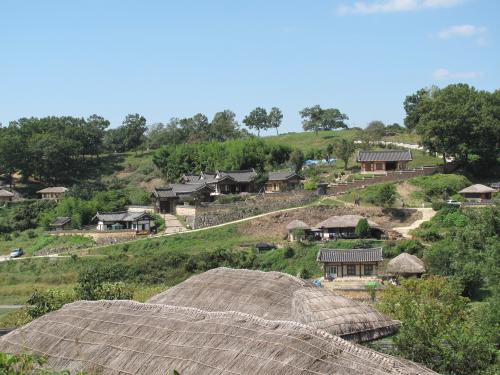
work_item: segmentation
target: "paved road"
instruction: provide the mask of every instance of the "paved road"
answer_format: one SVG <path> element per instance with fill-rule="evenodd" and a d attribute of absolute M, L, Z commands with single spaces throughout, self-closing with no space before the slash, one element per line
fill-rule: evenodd
<path fill-rule="evenodd" d="M 393 230 L 398 232 L 403 235 L 402 236 L 406 238 L 410 239 L 413 237 L 408 233 L 412 230 L 417 228 L 423 223 L 433 218 L 436 213 L 432 208 L 417 208 L 418 211 L 422 212 L 422 219 L 418 220 L 417 220 L 410 225 L 411 226 L 399 227 L 393 228 Z"/>
<path fill-rule="evenodd" d="M 10 305 L 8 304 L 6 305 L 0 305 L 0 309 L 16 309 L 24 307 L 24 305 L 12 305 L 14 304 Z"/>

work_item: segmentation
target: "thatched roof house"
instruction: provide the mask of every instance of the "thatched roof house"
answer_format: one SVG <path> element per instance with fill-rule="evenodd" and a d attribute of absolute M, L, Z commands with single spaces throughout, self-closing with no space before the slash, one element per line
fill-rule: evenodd
<path fill-rule="evenodd" d="M 310 228 L 307 224 L 300 220 L 294 220 L 287 224 L 286 229 L 289 231 L 293 230 L 300 229 L 306 230 Z"/>
<path fill-rule="evenodd" d="M 459 192 L 466 200 L 475 201 L 480 201 L 491 200 L 492 194 L 496 192 L 496 189 L 480 184 L 475 184 L 463 189 Z"/>
<path fill-rule="evenodd" d="M 58 186 L 56 187 L 48 187 L 37 191 L 36 193 L 40 195 L 42 199 L 56 199 L 56 200 L 62 197 L 68 190 L 66 187 Z"/>
<path fill-rule="evenodd" d="M 376 375 L 390 374 L 407 375 L 429 375 L 435 373 L 411 362 L 384 355 L 299 323 L 287 321 L 270 321 L 246 314 L 235 312 L 208 312 L 188 308 L 140 303 L 129 301 L 80 301 L 66 305 L 58 311 L 51 312 L 0 338 L 0 351 L 15 353 L 31 352 L 43 354 L 48 360 L 47 365 L 54 370 L 69 370 L 72 374 L 81 369 L 90 373 L 115 374 L 137 374 L 162 375 L 174 369 L 183 374 L 285 374 L 290 375 L 339 374 Z"/>
<path fill-rule="evenodd" d="M 13 200 L 14 194 L 11 192 L 4 189 L 0 189 L 0 202 L 9 202 Z"/>
<path fill-rule="evenodd" d="M 407 253 L 402 253 L 389 261 L 386 268 L 386 272 L 391 275 L 420 275 L 426 271 L 424 263 L 422 260 L 415 256 Z"/>
<path fill-rule="evenodd" d="M 340 336 L 348 340 L 358 342 L 367 341 L 395 333 L 400 325 L 399 321 L 393 321 L 366 304 L 362 304 L 317 287 L 312 283 L 283 273 L 217 268 L 195 276 L 153 297 L 148 302 L 168 305 L 192 307 L 208 311 L 238 311 L 271 320 L 288 320 L 307 324 L 315 328 L 323 329 L 331 334 Z"/>

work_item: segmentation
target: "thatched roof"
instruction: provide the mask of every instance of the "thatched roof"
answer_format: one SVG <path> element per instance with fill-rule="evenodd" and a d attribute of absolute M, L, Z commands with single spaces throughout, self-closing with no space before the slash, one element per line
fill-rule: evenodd
<path fill-rule="evenodd" d="M 0 197 L 13 197 L 14 195 L 13 193 L 4 189 L 0 189 Z"/>
<path fill-rule="evenodd" d="M 393 334 L 401 324 L 386 317 L 368 305 L 351 300 L 316 286 L 312 283 L 283 273 L 217 268 L 195 276 L 172 288 L 152 297 L 148 302 L 169 305 L 192 307 L 208 311 L 238 311 L 271 320 L 290 320 L 310 325 L 355 342 L 366 341 Z"/>
<path fill-rule="evenodd" d="M 496 190 L 487 186 L 480 184 L 476 184 L 472 185 L 459 191 L 460 194 L 467 193 L 491 193 L 496 192 Z"/>
<path fill-rule="evenodd" d="M 425 266 L 422 260 L 415 256 L 407 253 L 402 253 L 388 262 L 386 269 L 387 274 L 421 274 L 426 271 Z"/>
<path fill-rule="evenodd" d="M 0 338 L 0 351 L 15 353 L 28 352 L 43 354 L 48 360 L 47 365 L 54 370 L 66 369 L 73 373 L 80 369 L 91 373 L 114 374 L 136 374 L 163 375 L 174 368 L 182 374 L 282 374 L 293 375 L 346 374 L 369 375 L 395 374 L 402 375 L 431 374 L 435 373 L 413 363 L 381 354 L 302 324 L 286 321 L 270 321 L 249 315 L 235 312 L 213 313 L 188 308 L 138 303 L 130 301 L 80 301 L 66 305 L 58 311 L 51 312 Z"/>
<path fill-rule="evenodd" d="M 292 220 L 286 227 L 286 229 L 289 231 L 296 229 L 309 229 L 309 227 L 307 224 L 300 220 Z"/>
<path fill-rule="evenodd" d="M 333 216 L 315 225 L 315 228 L 355 228 L 358 223 L 360 219 L 367 219 L 368 224 L 372 228 L 381 228 L 378 224 L 362 216 L 358 215 L 343 215 L 339 216 Z"/>
<path fill-rule="evenodd" d="M 65 187 L 64 187 L 58 186 L 60 187 L 48 187 L 37 191 L 37 193 L 64 193 L 69 190 Z"/>

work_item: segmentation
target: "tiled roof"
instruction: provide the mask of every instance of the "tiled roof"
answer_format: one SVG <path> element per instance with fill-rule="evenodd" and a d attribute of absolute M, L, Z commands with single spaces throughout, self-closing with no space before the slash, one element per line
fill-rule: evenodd
<path fill-rule="evenodd" d="M 160 187 L 154 189 L 152 194 L 156 197 L 161 198 L 174 198 L 184 194 L 191 194 L 204 189 L 213 190 L 213 188 L 204 182 L 195 183 L 177 184 L 171 184 L 165 187 Z"/>
<path fill-rule="evenodd" d="M 148 212 L 135 212 L 119 211 L 117 212 L 103 212 L 99 213 L 99 212 L 95 215 L 94 220 L 96 217 L 99 221 L 110 222 L 129 222 L 137 220 L 145 216 L 149 216 Z"/>
<path fill-rule="evenodd" d="M 301 178 L 301 176 L 294 172 L 286 171 L 282 172 L 269 172 L 268 175 L 268 180 L 271 181 L 284 181 L 294 177 Z"/>
<path fill-rule="evenodd" d="M 390 150 L 388 151 L 359 151 L 357 159 L 359 163 L 360 162 L 385 161 L 411 161 L 412 159 L 411 150 Z"/>
<path fill-rule="evenodd" d="M 47 188 L 42 189 L 38 191 L 36 192 L 38 193 L 63 193 L 69 190 L 65 187 L 49 187 Z"/>
<path fill-rule="evenodd" d="M 487 186 L 480 184 L 476 184 L 468 187 L 458 192 L 461 193 L 491 193 L 496 191 L 496 190 Z"/>
<path fill-rule="evenodd" d="M 198 183 L 203 182 L 209 184 L 214 184 L 220 181 L 228 178 L 234 180 L 235 182 L 246 183 L 250 182 L 256 178 L 257 174 L 254 170 L 241 170 L 239 171 L 227 171 L 205 172 L 201 172 L 200 175 L 184 175 L 182 178 L 183 181 L 189 184 L 194 183 Z"/>
<path fill-rule="evenodd" d="M 360 219 L 366 219 L 365 217 L 358 215 L 344 215 L 340 216 L 333 216 L 315 225 L 315 228 L 351 228 L 356 227 Z M 373 228 L 379 228 L 380 226 L 376 223 L 372 221 L 367 219 L 369 226 Z"/>
<path fill-rule="evenodd" d="M 71 218 L 67 217 L 58 217 L 49 225 L 52 226 L 61 226 L 66 224 L 70 222 L 71 220 Z"/>
<path fill-rule="evenodd" d="M 13 193 L 3 189 L 0 189 L 0 197 L 13 197 L 14 195 Z"/>
<path fill-rule="evenodd" d="M 366 248 L 362 249 L 320 249 L 317 256 L 317 261 L 320 262 L 341 263 L 360 262 L 375 262 L 382 261 L 382 248 Z"/>

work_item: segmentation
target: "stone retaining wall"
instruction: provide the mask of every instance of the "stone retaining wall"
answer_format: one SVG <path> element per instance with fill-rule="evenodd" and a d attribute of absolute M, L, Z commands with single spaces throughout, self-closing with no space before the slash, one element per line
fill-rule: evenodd
<path fill-rule="evenodd" d="M 196 207 L 196 213 L 194 217 L 188 217 L 187 222 L 195 229 L 217 225 L 232 221 L 238 220 L 257 215 L 278 210 L 306 205 L 312 202 L 316 196 L 314 191 L 302 190 L 288 192 L 265 194 L 261 194 L 247 198 L 246 200 L 227 204 L 214 204 L 204 205 Z"/>
<path fill-rule="evenodd" d="M 375 175 L 371 177 L 367 177 L 361 180 L 357 180 L 350 182 L 342 183 L 329 186 L 326 192 L 330 195 L 337 195 L 351 190 L 363 188 L 367 186 L 381 183 L 390 182 L 403 181 L 414 177 L 423 176 L 428 176 L 443 169 L 437 165 L 432 167 L 425 167 L 418 169 L 392 172 L 382 175 Z"/>

